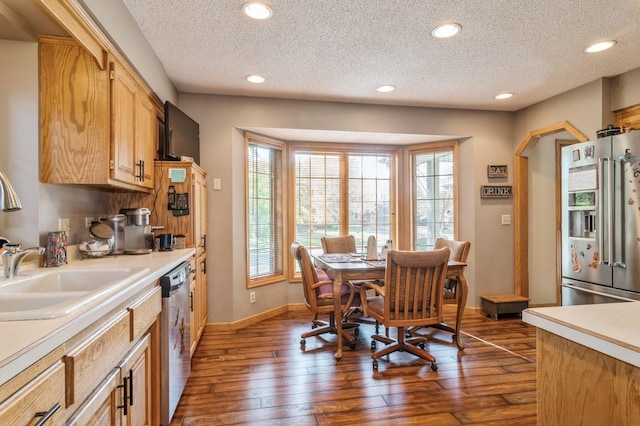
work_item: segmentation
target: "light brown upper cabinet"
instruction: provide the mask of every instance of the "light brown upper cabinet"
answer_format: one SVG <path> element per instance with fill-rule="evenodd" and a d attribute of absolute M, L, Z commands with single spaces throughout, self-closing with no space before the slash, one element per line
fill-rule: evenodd
<path fill-rule="evenodd" d="M 137 83 L 135 78 L 116 62 L 110 62 L 111 95 L 111 113 L 112 121 L 111 126 L 112 148 L 112 178 L 126 184 L 137 185 L 149 189 L 153 189 L 153 164 L 157 139 L 156 110 L 141 86 Z"/>
<path fill-rule="evenodd" d="M 78 184 L 150 192 L 153 188 L 153 162 L 158 141 L 156 116 L 162 112 L 162 106 L 146 88 L 142 81 L 125 66 L 114 58 L 109 56 L 109 69 L 98 68 L 94 57 L 76 41 L 70 38 L 42 36 L 40 46 L 40 64 L 41 86 L 40 90 L 41 132 L 40 178 L 44 183 Z"/>

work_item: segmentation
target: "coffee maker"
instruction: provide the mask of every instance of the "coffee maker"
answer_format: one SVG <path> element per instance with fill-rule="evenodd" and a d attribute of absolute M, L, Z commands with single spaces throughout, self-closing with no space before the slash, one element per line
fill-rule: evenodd
<path fill-rule="evenodd" d="M 125 215 L 124 236 L 124 254 L 147 254 L 151 252 L 153 245 L 153 236 L 149 222 L 150 212 L 149 208 L 128 208 L 120 210 L 120 214 Z"/>

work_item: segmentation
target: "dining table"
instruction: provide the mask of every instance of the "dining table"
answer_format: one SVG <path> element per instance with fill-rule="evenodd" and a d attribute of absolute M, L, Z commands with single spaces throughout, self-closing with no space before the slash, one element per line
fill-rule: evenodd
<path fill-rule="evenodd" d="M 343 281 L 360 280 L 381 280 L 385 278 L 386 261 L 383 259 L 367 260 L 360 254 L 325 254 L 313 255 L 315 266 L 325 271 L 333 281 L 333 296 L 335 317 L 340 319 L 343 315 L 340 294 Z M 455 329 L 443 323 L 436 327 L 453 332 L 453 340 L 461 351 L 464 347 L 459 339 L 460 326 L 466 304 L 468 292 L 468 284 L 464 275 L 464 270 L 467 264 L 459 261 L 449 260 L 447 270 L 447 279 L 455 280 L 456 286 L 455 292 L 457 308 Z M 336 360 L 342 359 L 342 339 L 339 338 L 336 352 L 334 356 Z M 338 320 L 336 325 L 338 337 L 342 335 L 342 322 Z"/>

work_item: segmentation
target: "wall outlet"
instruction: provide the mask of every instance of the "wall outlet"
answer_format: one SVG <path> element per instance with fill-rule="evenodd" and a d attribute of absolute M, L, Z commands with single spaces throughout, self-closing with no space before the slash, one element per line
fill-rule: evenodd
<path fill-rule="evenodd" d="M 509 215 L 502 215 L 501 220 L 502 225 L 511 225 L 511 216 Z"/>
<path fill-rule="evenodd" d="M 85 227 L 90 227 L 92 223 L 93 219 L 93 217 L 86 217 L 84 218 L 85 222 Z"/>
<path fill-rule="evenodd" d="M 64 231 L 69 232 L 70 228 L 70 225 L 69 218 L 58 218 L 58 230 L 60 231 Z"/>
<path fill-rule="evenodd" d="M 256 297 L 255 292 L 250 292 L 250 303 L 252 304 L 256 302 Z"/>

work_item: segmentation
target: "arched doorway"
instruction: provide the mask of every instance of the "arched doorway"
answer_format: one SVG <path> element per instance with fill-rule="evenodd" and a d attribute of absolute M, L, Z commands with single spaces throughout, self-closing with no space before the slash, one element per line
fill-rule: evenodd
<path fill-rule="evenodd" d="M 579 141 L 585 141 L 589 139 L 569 123 L 565 121 L 529 132 L 515 153 L 514 164 L 514 246 L 515 295 L 529 297 L 529 262 L 528 258 L 529 236 L 529 180 L 528 157 L 535 147 L 541 137 L 566 131 Z"/>

